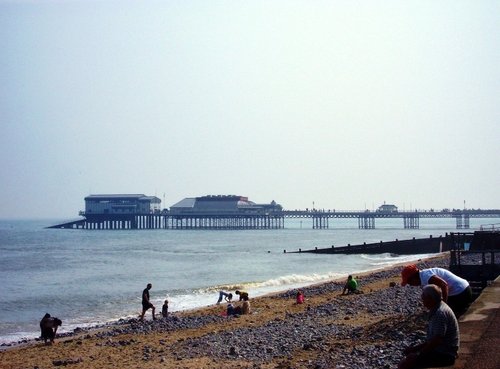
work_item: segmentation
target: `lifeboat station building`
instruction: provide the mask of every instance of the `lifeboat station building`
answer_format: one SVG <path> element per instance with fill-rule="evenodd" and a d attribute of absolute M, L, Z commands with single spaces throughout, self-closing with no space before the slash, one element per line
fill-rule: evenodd
<path fill-rule="evenodd" d="M 90 195 L 85 198 L 85 211 L 83 215 L 112 214 L 146 214 L 157 213 L 161 211 L 161 201 L 158 197 L 152 196 L 147 196 L 143 194 L 118 194 L 102 195 Z"/>

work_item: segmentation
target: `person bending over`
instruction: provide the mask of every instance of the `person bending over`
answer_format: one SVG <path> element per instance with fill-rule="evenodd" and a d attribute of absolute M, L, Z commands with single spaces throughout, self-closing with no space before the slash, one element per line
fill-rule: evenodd
<path fill-rule="evenodd" d="M 234 292 L 236 293 L 234 294 L 239 295 L 239 301 L 243 301 L 245 296 L 248 298 L 248 293 L 244 291 L 240 291 L 238 290 Z"/>
<path fill-rule="evenodd" d="M 58 327 L 62 325 L 62 321 L 55 317 L 51 317 L 50 314 L 46 313 L 40 322 L 41 337 L 46 345 L 50 343 L 51 345 L 54 341 Z"/>
<path fill-rule="evenodd" d="M 472 291 L 467 280 L 459 277 L 447 270 L 442 268 L 430 268 L 420 270 L 416 265 L 412 264 L 404 267 L 401 273 L 402 279 L 401 285 L 404 286 L 408 284 L 412 286 L 424 286 L 428 284 L 434 284 L 441 288 L 443 299 L 455 313 L 458 316 L 465 311 L 472 301 Z"/>
<path fill-rule="evenodd" d="M 227 302 L 231 302 L 233 297 L 232 293 L 227 293 L 223 291 L 220 291 L 219 294 L 219 298 L 216 304 L 219 305 L 221 303 L 223 299 Z"/>

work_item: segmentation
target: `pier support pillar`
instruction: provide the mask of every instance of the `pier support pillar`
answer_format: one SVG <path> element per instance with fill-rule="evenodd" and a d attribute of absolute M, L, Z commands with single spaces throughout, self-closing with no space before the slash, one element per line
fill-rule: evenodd
<path fill-rule="evenodd" d="M 470 227 L 470 218 L 469 214 L 466 214 L 462 215 L 457 215 L 455 216 L 456 220 L 456 228 L 459 229 L 469 229 Z"/>
<path fill-rule="evenodd" d="M 406 229 L 418 229 L 419 227 L 419 216 L 417 215 L 406 215 L 403 217 L 404 227 Z"/>
<path fill-rule="evenodd" d="M 361 229 L 374 229 L 375 227 L 375 217 L 371 216 L 362 216 L 358 217 L 358 228 Z"/>
<path fill-rule="evenodd" d="M 329 227 L 329 218 L 325 216 L 313 216 L 312 221 L 313 219 L 313 229 L 328 229 Z"/>

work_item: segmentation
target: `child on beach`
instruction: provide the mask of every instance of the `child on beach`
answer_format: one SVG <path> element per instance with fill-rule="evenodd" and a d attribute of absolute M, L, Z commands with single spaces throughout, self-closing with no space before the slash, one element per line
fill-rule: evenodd
<path fill-rule="evenodd" d="M 234 294 L 239 295 L 239 301 L 243 301 L 245 297 L 248 298 L 249 296 L 247 292 L 243 291 L 240 291 L 238 290 L 234 292 L 236 293 Z"/>
<path fill-rule="evenodd" d="M 231 302 L 233 297 L 232 293 L 227 293 L 223 291 L 220 291 L 219 294 L 219 298 L 216 304 L 219 305 L 221 303 L 223 299 L 227 302 Z"/>
<path fill-rule="evenodd" d="M 299 304 L 303 304 L 304 302 L 304 295 L 302 291 L 300 290 L 298 290 L 296 297 L 296 303 Z"/>
<path fill-rule="evenodd" d="M 162 316 L 163 318 L 167 318 L 168 316 L 168 300 L 167 298 L 164 302 L 164 303 L 162 307 Z"/>
<path fill-rule="evenodd" d="M 361 292 L 357 289 L 358 285 L 357 281 L 351 276 L 353 275 L 349 275 L 343 289 L 342 295 L 345 295 L 347 290 L 347 294 L 354 293 L 359 293 Z"/>

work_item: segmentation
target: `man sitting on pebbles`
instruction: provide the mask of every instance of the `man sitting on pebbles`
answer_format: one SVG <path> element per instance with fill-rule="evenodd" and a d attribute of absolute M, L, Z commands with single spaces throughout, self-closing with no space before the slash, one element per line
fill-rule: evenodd
<path fill-rule="evenodd" d="M 426 342 L 421 344 L 409 347 L 404 352 L 405 356 L 398 365 L 398 369 L 426 368 L 433 367 L 441 367 L 453 365 L 457 356 L 459 345 L 459 327 L 455 315 L 451 309 L 442 299 L 442 293 L 440 288 L 435 285 L 431 284 L 423 287 L 421 298 L 424 306 L 430 311 Z"/>

